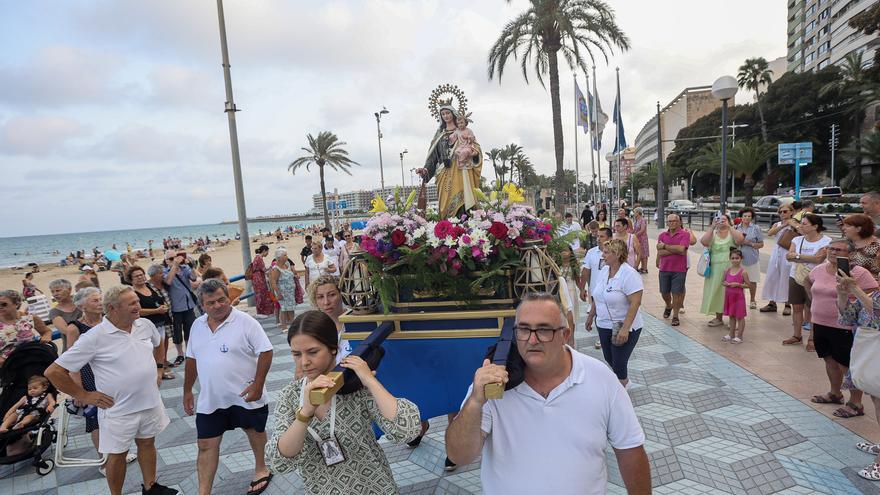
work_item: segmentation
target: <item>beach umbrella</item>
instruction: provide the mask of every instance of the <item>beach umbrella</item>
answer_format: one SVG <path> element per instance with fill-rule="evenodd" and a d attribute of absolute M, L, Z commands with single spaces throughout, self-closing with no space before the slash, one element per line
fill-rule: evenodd
<path fill-rule="evenodd" d="M 106 259 L 110 261 L 120 261 L 122 253 L 118 251 L 114 250 L 106 250 L 103 254 Z"/>

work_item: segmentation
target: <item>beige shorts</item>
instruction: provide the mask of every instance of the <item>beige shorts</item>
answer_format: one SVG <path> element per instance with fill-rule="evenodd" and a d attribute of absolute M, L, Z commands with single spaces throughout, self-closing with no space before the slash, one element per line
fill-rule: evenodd
<path fill-rule="evenodd" d="M 749 279 L 751 283 L 756 283 L 760 281 L 760 275 L 761 277 L 760 268 L 760 263 L 756 263 L 749 266 L 743 265 L 748 275 Z"/>
<path fill-rule="evenodd" d="M 100 431 L 98 451 L 103 454 L 117 454 L 129 451 L 134 439 L 151 438 L 156 436 L 166 428 L 170 422 L 163 404 L 159 403 L 155 408 L 115 417 L 100 417 Z"/>

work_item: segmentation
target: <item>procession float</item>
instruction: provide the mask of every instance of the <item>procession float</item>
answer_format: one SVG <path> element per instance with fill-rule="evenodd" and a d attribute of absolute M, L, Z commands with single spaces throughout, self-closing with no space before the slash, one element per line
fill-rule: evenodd
<path fill-rule="evenodd" d="M 419 406 L 423 419 L 458 411 L 473 374 L 487 356 L 495 363 L 506 365 L 517 356 L 512 332 L 516 302 L 530 291 L 560 295 L 560 269 L 545 250 L 552 239 L 553 224 L 538 218 L 525 201 L 522 191 L 510 183 L 490 192 L 479 189 L 483 153 L 470 127 L 467 100 L 458 87 L 446 84 L 434 89 L 429 98 L 429 111 L 439 124 L 429 146 L 424 167 L 418 170 L 423 182 L 420 191 L 373 200 L 372 216 L 363 230 L 359 247 L 341 272 L 340 289 L 348 311 L 340 318 L 354 353 L 375 364 L 378 378 L 393 395 L 410 399 Z M 339 367 L 331 376 L 337 381 L 334 388 L 313 391 L 310 401 L 320 405 L 355 377 Z M 439 191 L 437 211 L 426 209 L 425 184 L 433 178 Z M 486 390 L 492 397 L 500 397 L 503 390 L 499 383 Z"/>

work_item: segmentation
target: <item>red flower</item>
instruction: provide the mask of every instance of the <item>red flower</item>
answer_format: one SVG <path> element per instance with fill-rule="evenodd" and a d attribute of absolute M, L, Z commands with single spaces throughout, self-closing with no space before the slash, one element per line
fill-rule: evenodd
<path fill-rule="evenodd" d="M 495 221 L 497 222 L 492 222 L 492 224 L 488 231 L 491 234 L 497 239 L 503 239 L 507 236 L 508 232 L 508 227 L 503 223 Z"/>
<path fill-rule="evenodd" d="M 396 228 L 391 235 L 391 241 L 395 247 L 402 245 L 406 242 L 406 236 L 404 232 Z"/>
<path fill-rule="evenodd" d="M 457 238 L 466 233 L 467 233 L 467 229 L 459 225 L 457 225 L 453 227 L 453 231 L 452 233 L 454 238 L 458 239 Z"/>
<path fill-rule="evenodd" d="M 442 220 L 437 223 L 434 229 L 434 233 L 437 238 L 443 239 L 452 234 L 453 230 L 453 224 L 447 220 Z"/>

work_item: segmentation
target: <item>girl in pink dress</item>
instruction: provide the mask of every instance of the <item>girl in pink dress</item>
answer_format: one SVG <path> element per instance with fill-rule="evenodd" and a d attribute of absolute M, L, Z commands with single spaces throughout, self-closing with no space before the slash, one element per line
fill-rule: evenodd
<path fill-rule="evenodd" d="M 742 252 L 736 248 L 731 248 L 729 258 L 731 267 L 725 271 L 722 284 L 725 288 L 723 314 L 729 317 L 729 334 L 723 337 L 722 341 L 736 344 L 741 343 L 745 326 L 746 304 L 744 289 L 749 286 L 748 274 L 741 265 L 743 257 Z"/>

